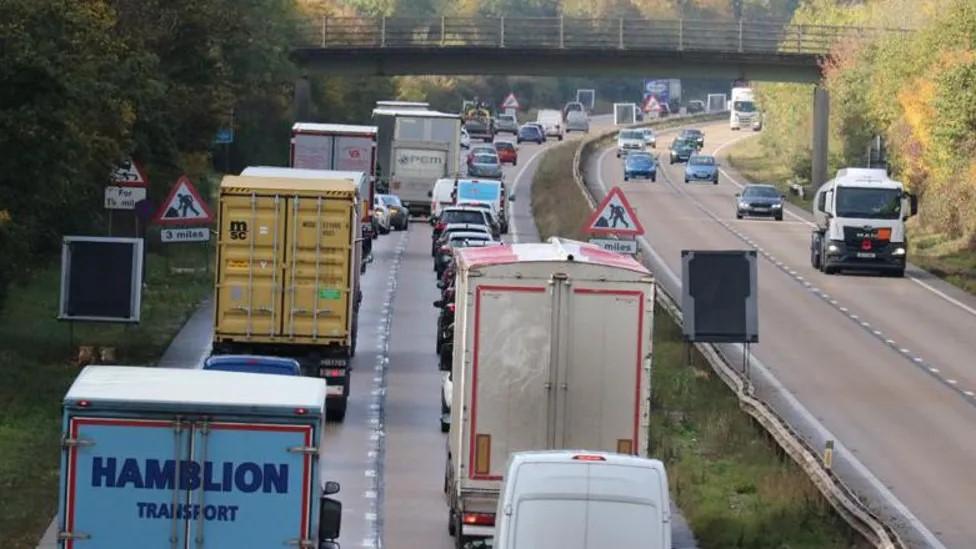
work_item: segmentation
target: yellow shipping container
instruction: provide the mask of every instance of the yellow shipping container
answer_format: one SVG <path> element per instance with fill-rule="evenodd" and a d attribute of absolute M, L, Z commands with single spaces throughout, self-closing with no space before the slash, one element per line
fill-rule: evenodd
<path fill-rule="evenodd" d="M 335 359 L 348 358 L 354 351 L 359 294 L 359 274 L 362 259 L 358 191 L 366 176 L 362 173 L 278 168 L 249 168 L 240 176 L 226 176 L 220 186 L 216 286 L 215 351 L 327 358 L 321 365 L 340 365 Z M 262 350 L 262 344 L 272 344 L 274 349 Z M 282 347 L 294 352 L 281 352 Z"/>

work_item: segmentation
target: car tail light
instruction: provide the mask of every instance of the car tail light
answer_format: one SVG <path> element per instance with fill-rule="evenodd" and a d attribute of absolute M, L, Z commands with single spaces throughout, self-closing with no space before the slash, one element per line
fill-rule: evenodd
<path fill-rule="evenodd" d="M 342 377 L 344 374 L 344 369 L 331 368 L 324 370 L 325 377 Z"/>
<path fill-rule="evenodd" d="M 446 307 L 449 312 L 453 313 L 455 312 L 456 305 L 455 303 L 448 303 Z"/>
<path fill-rule="evenodd" d="M 598 455 L 584 454 L 574 455 L 572 458 L 573 460 L 590 462 L 594 462 L 607 461 L 603 456 Z"/>
<path fill-rule="evenodd" d="M 86 408 L 90 406 L 90 402 L 87 400 L 82 400 L 78 402 L 78 406 L 84 408 Z"/>
<path fill-rule="evenodd" d="M 294 410 L 294 414 L 302 416 L 307 415 L 308 411 L 306 408 L 297 408 Z"/>
<path fill-rule="evenodd" d="M 465 525 L 489 526 L 495 526 L 495 515 L 492 513 L 478 513 L 470 512 L 468 513 L 463 513 L 462 520 Z"/>
<path fill-rule="evenodd" d="M 872 244 L 870 239 L 864 239 L 861 244 L 861 250 L 866 251 L 868 251 L 872 249 Z"/>
<path fill-rule="evenodd" d="M 443 231 L 446 226 L 447 225 L 443 222 L 438 222 L 435 226 L 435 230 L 438 231 Z"/>

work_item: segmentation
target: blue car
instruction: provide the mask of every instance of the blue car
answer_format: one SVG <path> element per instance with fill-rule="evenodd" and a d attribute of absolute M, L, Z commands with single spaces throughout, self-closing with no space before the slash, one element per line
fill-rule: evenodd
<path fill-rule="evenodd" d="M 237 372 L 271 374 L 301 376 L 301 367 L 297 360 L 291 358 L 251 355 L 215 355 L 206 360 L 203 367 L 204 370 L 213 370 Z"/>
<path fill-rule="evenodd" d="M 539 127 L 532 124 L 525 124 L 519 128 L 517 135 L 517 143 L 520 144 L 523 142 L 534 142 L 540 144 L 546 143 L 546 137 L 544 132 Z"/>
<path fill-rule="evenodd" d="M 627 181 L 638 178 L 649 178 L 652 182 L 656 181 L 657 164 L 655 159 L 651 154 L 645 153 L 631 153 L 626 156 L 624 160 L 624 180 Z"/>
<path fill-rule="evenodd" d="M 713 156 L 692 154 L 689 159 L 685 169 L 684 183 L 688 183 L 692 181 L 709 181 L 716 185 L 719 183 L 718 166 Z"/>

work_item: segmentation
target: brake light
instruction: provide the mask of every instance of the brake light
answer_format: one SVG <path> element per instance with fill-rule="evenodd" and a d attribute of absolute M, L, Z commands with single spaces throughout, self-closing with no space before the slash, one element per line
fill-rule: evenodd
<path fill-rule="evenodd" d="M 590 455 L 583 454 L 579 455 L 573 455 L 572 460 L 591 462 L 606 461 L 605 457 L 598 455 Z"/>
<path fill-rule="evenodd" d="M 344 370 L 342 369 L 331 368 L 325 370 L 325 377 L 342 377 L 344 374 Z"/>
<path fill-rule="evenodd" d="M 447 225 L 443 222 L 438 222 L 435 226 L 435 230 L 438 231 L 443 231 L 446 226 Z"/>
<path fill-rule="evenodd" d="M 468 525 L 487 526 L 495 526 L 495 515 L 492 513 L 471 513 L 463 513 L 462 519 L 464 524 Z"/>
<path fill-rule="evenodd" d="M 296 415 L 303 416 L 307 414 L 308 410 L 305 408 L 297 408 L 293 411 Z"/>
<path fill-rule="evenodd" d="M 456 312 L 455 311 L 456 304 L 454 303 L 450 303 L 445 307 L 452 313 Z"/>
<path fill-rule="evenodd" d="M 86 408 L 90 406 L 90 402 L 86 400 L 82 400 L 78 402 L 78 406 L 84 408 Z"/>
<path fill-rule="evenodd" d="M 868 251 L 872 249 L 872 244 L 870 239 L 864 239 L 861 244 L 861 250 L 866 251 Z"/>

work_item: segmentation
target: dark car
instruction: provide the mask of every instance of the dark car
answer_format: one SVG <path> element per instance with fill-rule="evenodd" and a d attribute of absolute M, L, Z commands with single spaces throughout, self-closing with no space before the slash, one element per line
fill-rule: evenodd
<path fill-rule="evenodd" d="M 208 358 L 203 365 L 203 370 L 212 370 L 237 372 L 301 376 L 301 368 L 299 363 L 296 359 L 282 357 L 251 355 L 215 355 Z"/>
<path fill-rule="evenodd" d="M 503 175 L 501 162 L 497 153 L 490 154 L 484 153 L 480 153 L 475 155 L 471 163 L 468 168 L 468 175 L 472 177 L 476 177 L 496 179 L 500 179 Z"/>
<path fill-rule="evenodd" d="M 714 157 L 706 155 L 692 154 L 689 159 L 685 169 L 684 183 L 689 183 L 692 181 L 707 181 L 717 185 L 719 180 L 718 167 L 717 163 Z"/>
<path fill-rule="evenodd" d="M 741 219 L 746 216 L 755 217 L 772 217 L 779 221 L 783 220 L 783 196 L 775 186 L 766 184 L 751 184 L 745 186 L 742 192 L 736 194 L 736 218 Z"/>
<path fill-rule="evenodd" d="M 525 141 L 541 144 L 545 142 L 546 138 L 543 130 L 540 129 L 537 125 L 531 124 L 525 124 L 519 128 L 517 136 L 517 142 L 521 143 Z"/>
<path fill-rule="evenodd" d="M 638 178 L 649 178 L 652 182 L 656 181 L 657 161 L 651 154 L 647 153 L 636 152 L 626 156 L 624 160 L 624 180 L 627 181 Z"/>
<path fill-rule="evenodd" d="M 688 102 L 687 109 L 687 114 L 694 114 L 701 113 L 705 112 L 706 108 L 705 103 L 700 100 L 693 100 Z"/>
<path fill-rule="evenodd" d="M 690 140 L 696 142 L 699 149 L 704 146 L 704 134 L 700 129 L 692 128 L 682 130 L 678 137 L 679 139 Z"/>
<path fill-rule="evenodd" d="M 379 194 L 378 196 L 382 202 L 388 209 L 390 213 L 390 226 L 396 230 L 407 230 L 409 222 L 409 211 L 402 203 L 399 197 L 395 195 L 383 194 Z"/>
<path fill-rule="evenodd" d="M 673 164 L 677 162 L 687 161 L 697 150 L 697 144 L 692 141 L 679 138 L 675 138 L 670 145 L 669 152 L 670 163 Z"/>

